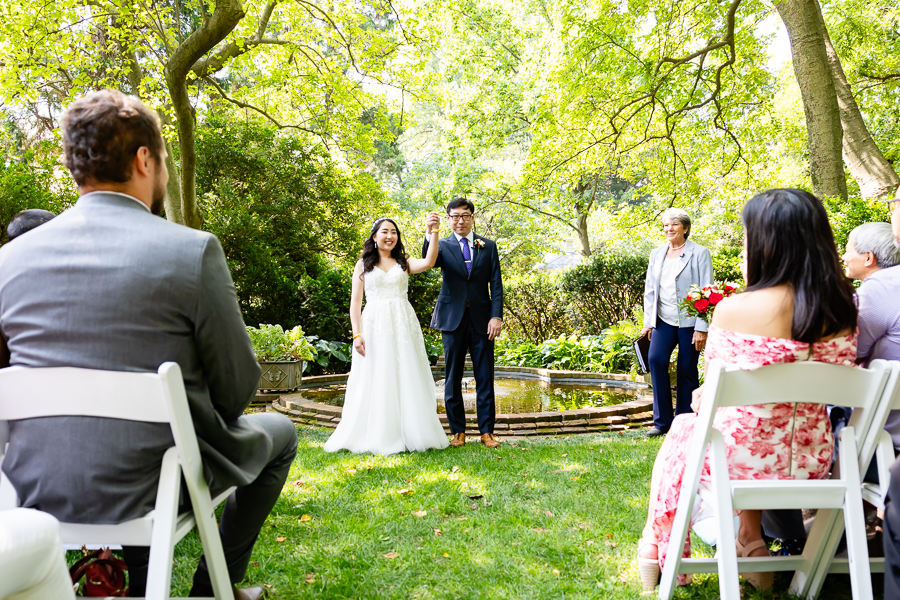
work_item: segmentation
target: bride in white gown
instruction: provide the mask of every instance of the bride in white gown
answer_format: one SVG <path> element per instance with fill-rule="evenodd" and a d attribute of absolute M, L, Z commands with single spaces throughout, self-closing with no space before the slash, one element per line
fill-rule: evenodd
<path fill-rule="evenodd" d="M 390 218 L 376 220 L 353 274 L 350 315 L 354 336 L 354 349 L 341 420 L 324 447 L 326 453 L 345 449 L 357 453 L 390 454 L 447 447 L 449 443 L 438 417 L 435 387 L 420 325 L 407 296 L 409 275 L 422 272 L 434 266 L 438 250 L 437 227 L 433 227 L 428 253 L 425 259 L 407 258 L 396 225 Z M 366 305 L 361 311 L 364 290 Z"/>

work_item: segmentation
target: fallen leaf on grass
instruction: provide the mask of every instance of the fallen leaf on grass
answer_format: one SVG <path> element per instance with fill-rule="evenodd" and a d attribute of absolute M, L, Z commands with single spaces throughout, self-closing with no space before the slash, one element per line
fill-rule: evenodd
<path fill-rule="evenodd" d="M 569 454 L 565 453 L 560 456 L 564 457 L 567 457 L 568 455 Z"/>
<path fill-rule="evenodd" d="M 617 435 L 624 435 L 624 433 L 625 432 L 621 431 L 616 432 L 619 434 Z"/>
<path fill-rule="evenodd" d="M 455 472 L 454 473 L 460 470 L 460 467 L 458 466 L 454 466 L 451 468 L 451 472 Z"/>
<path fill-rule="evenodd" d="M 553 569 L 552 573 L 557 576 L 559 576 L 560 575 L 560 571 L 557 569 Z"/>
<path fill-rule="evenodd" d="M 308 522 L 312 520 L 312 519 L 309 514 L 304 514 L 300 517 L 299 522 Z"/>
<path fill-rule="evenodd" d="M 460 516 L 456 519 L 462 521 L 464 520 L 466 520 L 469 518 L 466 516 Z"/>
<path fill-rule="evenodd" d="M 579 481 L 580 479 L 580 477 L 572 477 L 570 478 L 574 481 Z"/>
<path fill-rule="evenodd" d="M 436 536 L 443 535 L 443 533 L 441 529 L 439 528 L 434 528 L 434 533 Z"/>
<path fill-rule="evenodd" d="M 500 456 L 495 455 L 494 458 L 498 460 L 502 460 L 502 457 Z"/>
<path fill-rule="evenodd" d="M 513 542 L 509 545 L 518 546 L 522 545 L 522 542 Z"/>
<path fill-rule="evenodd" d="M 443 553 L 443 557 L 448 558 L 449 558 L 450 555 L 447 553 Z"/>
<path fill-rule="evenodd" d="M 475 494 L 477 495 L 473 495 L 467 496 L 472 500 L 477 500 L 483 498 L 483 495 L 479 494 Z"/>
<path fill-rule="evenodd" d="M 316 580 L 313 574 L 307 573 L 305 577 L 306 584 L 307 583 L 315 583 Z"/>
<path fill-rule="evenodd" d="M 354 474 L 358 471 L 356 469 L 352 468 L 349 469 L 348 468 L 346 472 L 349 474 Z"/>
<path fill-rule="evenodd" d="M 565 473 L 569 471 L 566 469 L 558 469 L 556 470 L 550 472 L 554 474 Z"/>
<path fill-rule="evenodd" d="M 295 481 L 291 484 L 295 487 L 302 487 L 304 484 L 304 482 L 302 481 Z"/>
<path fill-rule="evenodd" d="M 412 489 L 404 488 L 398 491 L 399 494 L 404 495 L 410 494 L 414 492 Z"/>
<path fill-rule="evenodd" d="M 535 528 L 531 530 L 535 532 L 536 533 L 541 534 L 548 530 L 546 530 L 542 528 Z"/>
<path fill-rule="evenodd" d="M 524 478 L 527 478 L 528 476 L 528 474 L 527 473 L 523 473 L 520 475 Z"/>
<path fill-rule="evenodd" d="M 408 483 L 410 483 L 414 481 L 414 479 L 412 478 L 410 478 L 405 481 Z"/>
<path fill-rule="evenodd" d="M 366 469 L 370 470 L 374 468 L 374 466 L 369 464 L 367 464 L 366 467 Z"/>
<path fill-rule="evenodd" d="M 263 583 L 262 586 L 268 589 L 272 589 L 272 584 L 269 584 Z"/>
<path fill-rule="evenodd" d="M 256 561 L 250 561 L 250 563 L 252 566 L 259 567 L 259 563 Z"/>
<path fill-rule="evenodd" d="M 592 540 L 588 540 L 586 543 L 586 545 L 590 546 L 591 544 L 592 546 L 594 542 Z"/>
<path fill-rule="evenodd" d="M 485 500 L 484 499 L 483 504 L 485 507 L 492 506 L 492 502 L 490 501 Z"/>
<path fill-rule="evenodd" d="M 427 515 L 427 511 L 425 510 L 418 510 L 413 513 L 413 514 L 418 517 L 424 517 Z"/>
<path fill-rule="evenodd" d="M 547 517 L 552 518 L 555 516 L 551 511 L 547 510 L 544 511 L 544 512 Z"/>
<path fill-rule="evenodd" d="M 642 460 L 646 460 L 647 458 L 646 456 L 642 456 Z"/>
<path fill-rule="evenodd" d="M 610 533 L 608 534 L 606 534 L 606 538 L 609 539 L 610 539 L 614 537 L 614 534 Z"/>
<path fill-rule="evenodd" d="M 275 541 L 279 543 L 286 541 L 286 538 L 282 536 L 278 536 Z"/>
<path fill-rule="evenodd" d="M 606 546 L 614 548 L 617 547 L 618 543 L 617 542 L 613 542 L 607 541 L 605 543 Z"/>
<path fill-rule="evenodd" d="M 456 481 L 459 479 L 459 475 L 454 473 L 454 474 L 449 475 L 448 479 L 452 481 Z"/>
<path fill-rule="evenodd" d="M 621 584 L 626 585 L 628 584 L 628 579 L 622 574 L 620 574 L 618 578 L 618 579 Z"/>
<path fill-rule="evenodd" d="M 389 553 L 381 555 L 385 558 L 392 560 L 400 556 L 398 553 L 394 552 Z"/>

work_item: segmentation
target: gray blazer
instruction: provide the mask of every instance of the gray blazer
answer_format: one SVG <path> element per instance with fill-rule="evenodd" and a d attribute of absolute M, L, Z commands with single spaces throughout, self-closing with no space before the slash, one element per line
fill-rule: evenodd
<path fill-rule="evenodd" d="M 81 197 L 73 208 L 0 248 L 0 333 L 10 352 L 10 364 L 28 367 L 68 366 L 121 371 L 155 372 L 162 363 L 172 360 L 180 365 L 208 480 L 217 488 L 251 483 L 263 469 L 272 443 L 267 434 L 240 416 L 254 395 L 260 374 L 237 302 L 235 290 L 221 246 L 213 235 L 170 223 L 153 215 L 130 196 L 98 191 Z M 136 423 L 99 418 L 59 417 L 19 421 L 10 426 L 10 446 L 2 468 L 16 489 L 22 505 L 46 511 L 66 522 L 121 522 L 152 510 L 163 452 L 174 443 L 168 425 Z"/>
<path fill-rule="evenodd" d="M 711 254 L 709 249 L 687 240 L 681 258 L 681 269 L 676 277 L 676 294 L 679 299 L 687 297 L 690 285 L 708 286 L 712 284 L 712 269 Z M 655 328 L 657 323 L 657 317 L 660 281 L 663 263 L 667 252 L 668 243 L 651 251 L 645 283 L 644 300 L 644 328 Z M 701 319 L 688 316 L 686 311 L 682 309 L 680 313 L 679 327 L 692 327 L 697 331 L 706 332 L 708 328 L 707 323 Z"/>

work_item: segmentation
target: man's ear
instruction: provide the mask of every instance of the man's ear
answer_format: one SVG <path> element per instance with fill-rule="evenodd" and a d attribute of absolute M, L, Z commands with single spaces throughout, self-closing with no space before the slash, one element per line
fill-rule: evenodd
<path fill-rule="evenodd" d="M 134 161 L 134 169 L 143 177 L 149 177 L 151 174 L 150 170 L 151 168 L 150 163 L 155 160 L 149 150 L 146 146 L 141 146 L 136 153 Z"/>
<path fill-rule="evenodd" d="M 865 266 L 870 267 L 877 266 L 877 260 L 873 252 L 865 252 Z"/>

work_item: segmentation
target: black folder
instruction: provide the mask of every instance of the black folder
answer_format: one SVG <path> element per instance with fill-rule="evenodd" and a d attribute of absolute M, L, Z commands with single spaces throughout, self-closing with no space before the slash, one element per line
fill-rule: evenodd
<path fill-rule="evenodd" d="M 649 373 L 649 358 L 650 342 L 649 335 L 645 335 L 633 341 L 633 348 L 636 355 L 637 361 L 640 371 L 644 374 Z"/>

